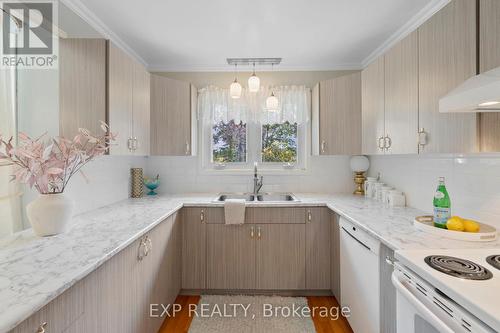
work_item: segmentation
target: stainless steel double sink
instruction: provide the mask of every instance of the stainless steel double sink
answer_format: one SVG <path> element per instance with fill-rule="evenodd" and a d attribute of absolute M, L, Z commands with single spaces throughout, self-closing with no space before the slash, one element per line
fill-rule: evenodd
<path fill-rule="evenodd" d="M 291 193 L 260 193 L 256 195 L 252 193 L 222 193 L 214 200 L 218 202 L 223 202 L 229 199 L 243 199 L 248 202 L 299 202 L 295 195 Z"/>

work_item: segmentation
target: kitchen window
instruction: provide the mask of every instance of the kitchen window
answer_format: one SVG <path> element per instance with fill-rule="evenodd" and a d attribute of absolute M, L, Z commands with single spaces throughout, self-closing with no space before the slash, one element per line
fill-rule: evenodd
<path fill-rule="evenodd" d="M 198 114 L 201 142 L 202 168 L 206 170 L 221 170 L 230 171 L 252 169 L 255 161 L 262 165 L 263 169 L 281 170 L 290 169 L 302 170 L 306 168 L 307 124 L 309 120 L 310 90 L 302 86 L 275 87 L 274 91 L 280 102 L 279 110 L 266 110 L 265 101 L 271 90 L 263 88 L 257 93 L 253 93 L 243 90 L 242 96 L 238 99 L 232 99 L 227 89 L 210 86 L 199 91 L 198 98 Z"/>

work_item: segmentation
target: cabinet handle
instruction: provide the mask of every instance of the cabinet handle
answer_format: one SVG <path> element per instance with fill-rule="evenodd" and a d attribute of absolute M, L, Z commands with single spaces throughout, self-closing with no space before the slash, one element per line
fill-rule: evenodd
<path fill-rule="evenodd" d="M 324 139 L 321 143 L 321 153 L 325 153 L 326 142 Z"/>
<path fill-rule="evenodd" d="M 147 250 L 147 246 L 146 241 L 147 243 L 146 237 L 143 237 L 140 242 L 138 253 L 138 257 L 137 257 L 139 261 L 141 261 L 143 260 L 145 256 L 147 256 L 148 251 Z"/>
<path fill-rule="evenodd" d="M 386 256 L 385 260 L 388 265 L 394 266 L 396 260 L 393 258 L 389 256 Z"/>
<path fill-rule="evenodd" d="M 186 148 L 185 153 L 186 155 L 190 155 L 190 145 L 189 141 L 186 141 Z"/>
<path fill-rule="evenodd" d="M 133 140 L 133 149 L 134 151 L 138 149 L 138 141 L 137 137 L 134 137 Z"/>
<path fill-rule="evenodd" d="M 257 230 L 257 239 L 261 239 L 261 227 L 258 227 Z"/>
<path fill-rule="evenodd" d="M 307 221 L 310 223 L 312 220 L 312 215 L 311 210 L 308 210 L 307 215 Z"/>
<path fill-rule="evenodd" d="M 47 322 L 45 322 L 41 324 L 38 328 L 36 332 L 37 333 L 44 333 L 46 332 L 45 329 L 47 326 Z"/>
<path fill-rule="evenodd" d="M 382 136 L 378 138 L 378 148 L 381 150 L 385 149 L 384 148 L 384 137 Z"/>
<path fill-rule="evenodd" d="M 200 219 L 201 223 L 205 223 L 205 214 L 204 210 L 201 210 L 200 215 Z"/>
<path fill-rule="evenodd" d="M 132 151 L 133 149 L 132 139 L 130 136 L 127 141 L 127 146 L 129 151 Z"/>
<path fill-rule="evenodd" d="M 392 140 L 387 134 L 386 137 L 384 139 L 384 147 L 387 151 L 392 145 Z"/>
<path fill-rule="evenodd" d="M 423 149 L 427 143 L 427 133 L 424 128 L 420 128 L 418 132 L 418 146 Z"/>
<path fill-rule="evenodd" d="M 254 229 L 253 225 L 250 229 L 250 236 L 253 240 L 254 236 Z"/>

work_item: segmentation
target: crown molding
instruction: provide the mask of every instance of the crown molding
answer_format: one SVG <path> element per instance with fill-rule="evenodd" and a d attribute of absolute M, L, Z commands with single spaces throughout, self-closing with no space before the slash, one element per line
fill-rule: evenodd
<path fill-rule="evenodd" d="M 158 64 L 154 64 L 147 66 L 148 71 L 153 72 L 230 72 L 234 72 L 234 67 L 227 65 L 208 66 L 192 65 L 173 66 Z M 338 64 L 315 66 L 297 66 L 283 65 L 275 66 L 272 71 L 276 72 L 287 71 L 329 71 L 352 70 L 361 70 L 363 67 L 361 63 L 342 63 Z M 257 72 L 271 72 L 271 69 L 266 67 L 265 69 L 261 68 L 257 68 Z M 247 70 L 243 69 L 239 69 L 238 72 L 251 72 L 251 68 Z"/>
<path fill-rule="evenodd" d="M 393 34 L 384 42 L 378 47 L 367 57 L 362 61 L 362 67 L 364 68 L 377 58 L 382 55 L 386 52 L 398 42 L 407 36 L 421 25 L 437 12 L 447 5 L 452 0 L 433 0 L 426 6 L 415 15 L 404 25 Z"/>
<path fill-rule="evenodd" d="M 147 67 L 146 61 L 138 54 L 103 22 L 90 10 L 79 0 L 62 0 L 60 1 L 89 24 L 93 28 L 98 32 L 103 35 L 103 37 L 111 41 L 119 48 L 129 55 L 142 64 Z"/>

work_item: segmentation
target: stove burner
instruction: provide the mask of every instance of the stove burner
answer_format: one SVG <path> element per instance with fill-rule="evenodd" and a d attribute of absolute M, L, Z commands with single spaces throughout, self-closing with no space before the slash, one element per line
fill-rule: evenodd
<path fill-rule="evenodd" d="M 497 269 L 499 269 L 500 271 L 500 255 L 494 255 L 487 257 L 487 259 L 486 259 L 488 263 Z"/>
<path fill-rule="evenodd" d="M 427 264 L 431 267 L 441 272 L 446 274 L 464 279 L 471 280 L 487 280 L 492 278 L 492 273 L 484 267 L 475 263 L 471 261 L 454 257 L 448 256 L 434 255 L 432 256 L 428 256 L 424 259 Z"/>

